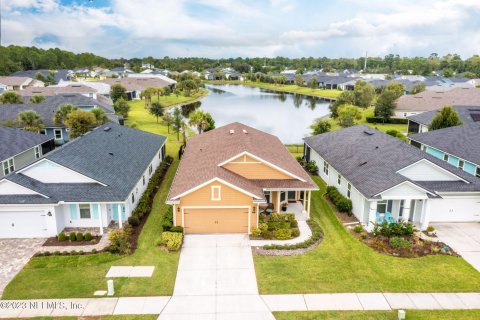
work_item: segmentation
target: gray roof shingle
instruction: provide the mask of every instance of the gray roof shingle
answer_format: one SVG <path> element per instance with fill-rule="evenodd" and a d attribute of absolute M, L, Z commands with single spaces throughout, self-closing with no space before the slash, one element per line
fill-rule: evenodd
<path fill-rule="evenodd" d="M 461 106 L 455 105 L 457 106 L 453 106 L 457 111 L 461 120 L 465 123 L 471 123 L 476 121 L 472 118 L 472 114 L 476 114 L 480 115 L 480 106 Z M 425 125 L 429 126 L 433 118 L 442 110 L 434 110 L 406 117 L 411 121 Z"/>
<path fill-rule="evenodd" d="M 361 192 L 366 198 L 373 198 L 378 194 L 402 182 L 410 181 L 432 192 L 438 191 L 449 191 L 451 184 L 444 190 L 441 183 L 434 184 L 437 189 L 431 189 L 431 182 L 412 181 L 396 172 L 422 159 L 426 159 L 469 182 L 462 184 L 462 191 L 480 191 L 480 179 L 448 164 L 398 139 L 363 125 L 359 125 L 341 130 L 305 138 L 305 142 L 337 170 Z"/>
<path fill-rule="evenodd" d="M 52 138 L 45 135 L 39 134 L 18 129 L 0 126 L 0 141 L 3 143 L 0 143 L 0 162 L 16 155 L 34 147 L 35 146 L 40 145 L 52 139 Z"/>

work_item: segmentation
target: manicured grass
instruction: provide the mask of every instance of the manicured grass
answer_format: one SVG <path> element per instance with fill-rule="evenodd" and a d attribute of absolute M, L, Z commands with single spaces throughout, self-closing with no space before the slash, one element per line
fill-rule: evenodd
<path fill-rule="evenodd" d="M 398 320 L 397 311 L 320 311 L 316 312 L 313 311 L 309 312 L 274 312 L 274 315 L 277 320 L 339 320 L 356 320 L 360 319 L 365 320 Z M 458 320 L 473 320 L 480 319 L 480 310 L 406 310 L 406 320 L 449 320 L 453 319 Z"/>
<path fill-rule="evenodd" d="M 289 151 L 295 158 L 299 156 L 303 156 L 304 148 L 303 144 L 295 144 L 291 145 L 285 145 Z"/>
<path fill-rule="evenodd" d="M 255 256 L 254 259 L 259 290 L 263 294 L 304 293 L 345 292 L 450 292 L 479 291 L 480 273 L 462 259 L 458 257 L 440 255 L 409 259 L 384 255 L 377 253 L 367 246 L 357 240 L 346 230 L 322 196 L 326 187 L 323 181 L 315 176 L 315 180 L 322 190 L 312 192 L 313 198 L 311 209 L 311 217 L 318 221 L 324 231 L 325 237 L 318 247 L 307 254 L 289 257 L 277 257 Z"/>
<path fill-rule="evenodd" d="M 296 85 L 278 85 L 267 83 L 258 82 L 250 81 L 239 81 L 204 81 L 205 83 L 214 84 L 238 84 L 255 87 L 267 89 L 275 91 L 293 93 L 330 99 L 335 99 L 341 94 L 341 90 L 319 89 L 313 89 L 306 87 L 300 87 Z"/>
<path fill-rule="evenodd" d="M 360 109 L 362 113 L 362 119 L 355 122 L 358 124 L 362 124 L 379 130 L 385 132 L 389 130 L 396 130 L 399 132 L 407 132 L 407 124 L 388 124 L 376 123 L 378 124 L 368 123 L 366 120 L 367 117 L 374 117 L 374 107 L 365 109 Z M 334 131 L 342 129 L 338 124 L 337 121 L 333 119 L 329 119 L 331 126 L 331 131 Z"/>
<path fill-rule="evenodd" d="M 110 267 L 114 265 L 155 266 L 155 270 L 151 278 L 120 278 L 114 279 L 116 296 L 135 296 L 172 295 L 179 257 L 179 253 L 167 253 L 154 246 L 162 231 L 161 219 L 166 209 L 165 199 L 178 166 L 178 160 L 176 160 L 169 169 L 164 181 L 155 197 L 152 211 L 139 238 L 137 249 L 133 255 L 123 256 L 107 253 L 91 255 L 63 256 L 34 257 L 7 286 L 3 294 L 2 299 L 26 299 L 92 297 L 95 290 L 106 289 L 106 280 L 105 276 Z"/>

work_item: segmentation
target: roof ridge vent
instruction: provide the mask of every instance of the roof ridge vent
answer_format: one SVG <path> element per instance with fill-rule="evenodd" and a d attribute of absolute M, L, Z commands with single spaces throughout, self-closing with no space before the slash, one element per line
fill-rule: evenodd
<path fill-rule="evenodd" d="M 368 135 L 372 135 L 375 133 L 370 131 L 365 130 L 363 132 Z"/>

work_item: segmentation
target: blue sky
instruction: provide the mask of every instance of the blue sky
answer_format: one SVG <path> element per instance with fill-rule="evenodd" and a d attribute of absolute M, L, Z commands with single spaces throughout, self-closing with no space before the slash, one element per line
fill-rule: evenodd
<path fill-rule="evenodd" d="M 480 0 L 367 0 L 340 0 L 336 1 L 314 0 L 95 0 L 3 0 L 3 44 L 33 45 L 45 48 L 58 47 L 76 52 L 90 52 L 109 57 L 143 57 L 151 55 L 157 57 L 199 56 L 213 58 L 228 57 L 279 56 L 300 57 L 304 56 L 357 57 L 368 51 L 369 55 L 382 56 L 391 53 L 406 56 L 427 56 L 433 52 L 443 55 L 449 53 L 458 53 L 465 57 L 480 53 Z"/>

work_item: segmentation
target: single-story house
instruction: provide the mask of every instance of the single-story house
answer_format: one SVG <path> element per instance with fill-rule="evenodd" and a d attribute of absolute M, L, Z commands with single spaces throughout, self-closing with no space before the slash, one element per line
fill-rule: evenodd
<path fill-rule="evenodd" d="M 43 120 L 44 128 L 40 133 L 46 134 L 49 138 L 54 138 L 55 144 L 61 145 L 69 141 L 69 134 L 68 129 L 62 124 L 58 124 L 54 122 L 54 114 L 62 104 L 71 104 L 85 111 L 90 111 L 96 108 L 100 108 L 104 111 L 111 121 L 122 123 L 122 119 L 118 117 L 115 113 L 113 106 L 99 101 L 95 99 L 84 96 L 80 94 L 60 94 L 62 95 L 48 96 L 43 102 L 36 104 L 29 104 L 25 103 L 21 104 L 2 104 L 0 110 L 0 123 L 12 123 L 16 121 L 20 112 L 30 110 L 36 111 Z"/>
<path fill-rule="evenodd" d="M 23 77 L 27 77 L 35 79 L 37 75 L 37 74 L 41 74 L 46 78 L 49 76 L 50 72 L 54 72 L 54 80 L 56 84 L 62 80 L 66 81 L 70 79 L 74 74 L 72 70 L 63 69 L 55 70 L 37 69 L 39 70 L 32 70 L 18 71 L 11 74 L 11 76 Z"/>
<path fill-rule="evenodd" d="M 146 188 L 150 178 L 165 156 L 165 137 L 126 127 L 113 123 L 107 123 L 80 137 L 60 148 L 48 153 L 32 164 L 6 176 L 0 180 L 0 238 L 26 238 L 55 236 L 65 228 L 98 228 L 100 234 L 104 233 L 104 228 L 112 224 L 121 227 L 131 214 Z"/>
<path fill-rule="evenodd" d="M 310 214 L 311 191 L 319 189 L 310 177 L 292 156 L 277 137 L 236 122 L 201 134 L 190 139 L 187 145 L 173 183 L 167 197 L 167 203 L 173 205 L 174 225 L 184 227 L 184 233 L 249 233 L 258 226 L 259 212 L 269 209 L 275 212 L 299 210 L 305 214 Z"/>
<path fill-rule="evenodd" d="M 421 133 L 409 136 L 410 144 L 418 148 L 435 157 L 463 170 L 468 173 L 480 177 L 480 116 L 477 122 Z"/>
<path fill-rule="evenodd" d="M 44 135 L 14 128 L 0 126 L 0 141 L 3 141 L 0 145 L 0 162 L 1 166 L 0 177 L 1 178 L 32 163 L 38 159 L 43 155 L 51 151 L 54 147 L 53 139 Z"/>
<path fill-rule="evenodd" d="M 366 126 L 360 125 L 337 131 L 305 138 L 305 158 L 316 162 L 319 168 L 319 175 L 328 185 L 335 186 L 341 193 L 352 201 L 354 215 L 368 230 L 372 230 L 374 225 L 390 216 L 395 221 L 401 220 L 410 221 L 423 231 L 432 222 L 463 222 L 480 221 L 480 179 L 448 164 L 398 139 Z"/>
<path fill-rule="evenodd" d="M 2 84 L 6 89 L 3 91 L 20 91 L 25 89 L 29 87 L 44 87 L 45 84 L 42 81 L 27 77 L 9 76 L 0 76 L 0 84 Z"/>
<path fill-rule="evenodd" d="M 22 96 L 30 97 L 33 96 L 42 96 L 46 97 L 51 96 L 69 94 L 79 94 L 95 99 L 97 98 L 97 90 L 91 87 L 79 84 L 70 84 L 66 86 L 59 86 L 53 85 L 55 86 L 39 87 L 29 87 L 19 92 L 18 93 Z"/>
<path fill-rule="evenodd" d="M 141 92 L 148 88 L 163 88 L 169 86 L 173 88 L 176 82 L 174 80 L 168 81 L 162 78 L 168 78 L 162 75 L 158 75 L 152 76 L 143 74 L 142 76 L 131 77 L 129 76 L 125 78 L 108 78 L 101 81 L 103 83 L 109 84 L 110 86 L 114 84 L 119 84 L 123 86 L 126 90 L 127 100 L 137 99 L 141 99 Z"/>
<path fill-rule="evenodd" d="M 408 120 L 408 134 L 414 134 L 427 132 L 429 131 L 429 127 L 433 119 L 442 109 L 430 111 L 406 117 Z M 480 122 L 480 105 L 474 106 L 466 106 L 454 105 L 453 108 L 458 112 L 460 120 L 465 124 L 476 122 Z"/>

